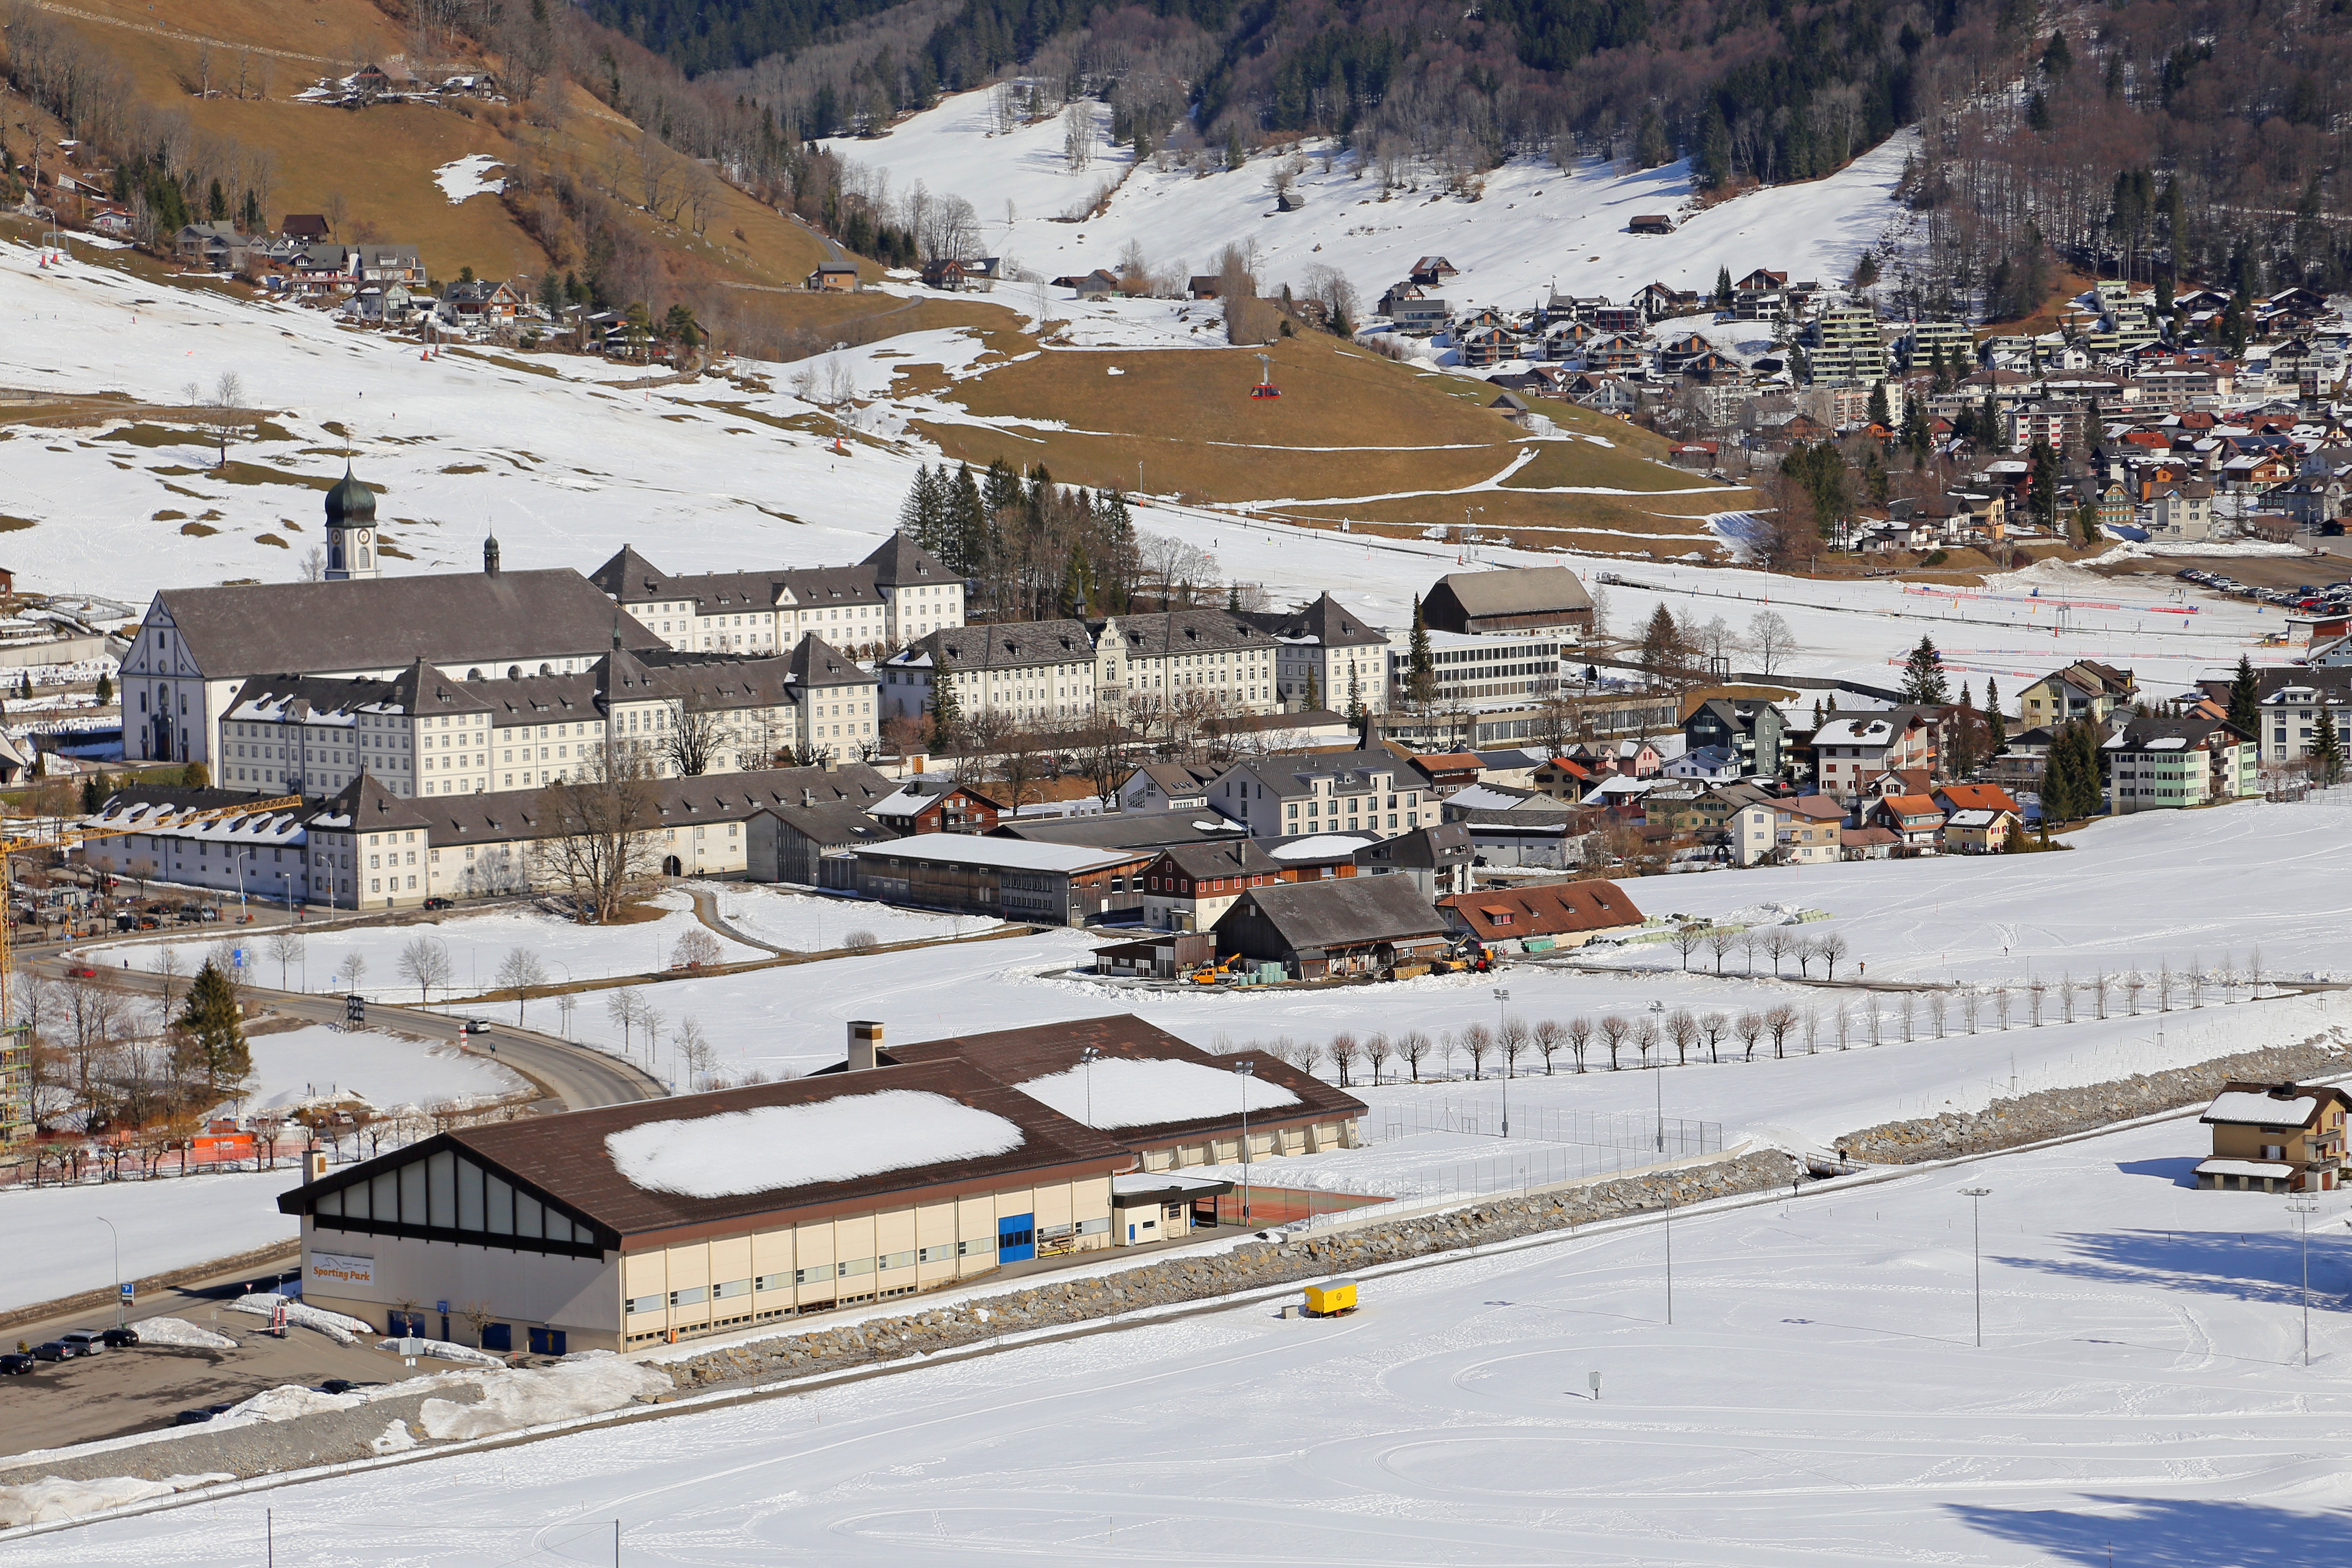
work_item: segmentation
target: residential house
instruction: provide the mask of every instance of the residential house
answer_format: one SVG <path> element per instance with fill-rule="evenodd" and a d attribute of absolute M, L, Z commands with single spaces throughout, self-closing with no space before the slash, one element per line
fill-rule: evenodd
<path fill-rule="evenodd" d="M 1455 933 L 1475 937 L 1489 952 L 1546 952 L 1581 946 L 1596 938 L 1622 936 L 1639 929 L 1646 919 L 1622 888 L 1611 881 L 1595 879 L 1522 885 L 1507 889 L 1468 892 L 1439 900 L 1436 906 Z"/>
<path fill-rule="evenodd" d="M 1725 826 L 1734 862 L 1742 867 L 1762 864 L 1825 864 L 1837 862 L 1841 858 L 1841 838 L 1845 812 L 1843 805 L 1825 795 L 1776 799 L 1737 807 Z"/>
<path fill-rule="evenodd" d="M 1929 795 L 1883 795 L 1870 802 L 1863 816 L 1863 825 L 1885 827 L 1897 834 L 1900 852 L 1933 854 L 1945 822 L 1945 813 Z"/>
<path fill-rule="evenodd" d="M 1251 838 L 1227 842 L 1180 846 L 1163 849 L 1142 872 L 1144 922 L 1157 931 L 1209 931 L 1244 891 L 1288 880 L 1286 865 Z"/>
<path fill-rule="evenodd" d="M 494 332 L 511 326 L 525 300 L 511 284 L 504 280 L 479 279 L 449 282 L 444 287 L 436 314 L 460 326 L 478 331 Z"/>
<path fill-rule="evenodd" d="M 2321 714 L 2325 714 L 2337 733 L 2339 748 L 2352 753 L 2352 668 L 2326 667 L 2288 672 L 2292 680 L 2264 694 L 2258 702 L 2262 712 L 2259 760 L 2262 765 L 2278 767 L 2306 761 L 2315 753 Z"/>
<path fill-rule="evenodd" d="M 1383 837 L 1437 824 L 1441 819 L 1436 795 L 1409 763 L 1384 750 L 1327 753 L 1306 752 L 1246 759 L 1232 764 L 1210 785 L 1210 809 L 1245 826 L 1254 837 L 1267 838 L 1351 831 Z"/>
<path fill-rule="evenodd" d="M 2204 540 L 2211 537 L 2214 486 L 2201 481 L 2186 481 L 2160 489 L 2153 497 L 2150 530 L 2151 537 L 2170 540 Z"/>
<path fill-rule="evenodd" d="M 803 285 L 811 291 L 855 291 L 858 286 L 858 272 L 854 265 L 827 263 L 819 267 L 807 276 Z"/>
<path fill-rule="evenodd" d="M 184 225 L 174 239 L 174 250 L 181 261 L 215 272 L 233 273 L 244 268 L 248 255 L 263 243 L 258 237 L 240 232 L 234 225 L 218 221 Z"/>
<path fill-rule="evenodd" d="M 2128 703 L 2137 689 L 2130 670 L 2084 659 L 2042 678 L 2018 692 L 2019 710 L 2023 726 L 2056 726 L 2070 719 L 2084 718 L 2101 723 L 2119 706 Z"/>
<path fill-rule="evenodd" d="M 1868 782 L 1891 769 L 1932 768 L 1936 754 L 1933 724 L 1916 709 L 1826 718 L 1812 737 L 1816 786 L 1825 794 L 1850 801 L 1863 795 Z"/>
<path fill-rule="evenodd" d="M 1731 783 L 1744 775 L 1738 757 L 1727 749 L 1709 746 L 1687 751 L 1664 763 L 1664 773 L 1670 778 L 1709 784 Z"/>
<path fill-rule="evenodd" d="M 1530 787 L 1552 798 L 1571 802 L 1580 802 L 1598 781 L 1595 771 L 1583 763 L 1566 757 L 1554 757 L 1533 771 L 1529 780 Z"/>
<path fill-rule="evenodd" d="M 2101 755 L 2111 812 L 2120 814 L 2200 805 L 2259 794 L 2259 747 L 2253 740 L 2223 721 L 2209 719 L 2135 715 L 2116 728 L 2102 743 Z"/>
<path fill-rule="evenodd" d="M 1883 826 L 1867 826 L 1842 829 L 1841 857 L 1844 861 L 1890 859 L 1901 843 L 1901 836 L 1893 830 Z"/>
<path fill-rule="evenodd" d="M 322 214 L 288 214 L 283 216 L 278 231 L 280 237 L 305 246 L 325 243 L 331 238 L 331 226 Z"/>
<path fill-rule="evenodd" d="M 1461 335 L 1456 344 L 1462 365 L 1471 368 L 1485 368 L 1519 357 L 1519 346 L 1517 338 L 1507 329 L 1498 326 L 1487 326 L 1475 329 Z"/>
<path fill-rule="evenodd" d="M 1423 256 L 1416 260 L 1410 270 L 1409 277 L 1412 284 L 1423 287 L 1435 287 L 1445 279 L 1456 276 L 1459 271 L 1443 256 Z"/>
<path fill-rule="evenodd" d="M 1782 768 L 1785 723 L 1778 707 L 1764 699 L 1707 698 L 1698 702 L 1685 718 L 1682 728 L 1687 747 L 1693 752 L 1710 748 L 1729 752 L 1738 766 L 1740 776 L 1777 777 Z"/>
<path fill-rule="evenodd" d="M 868 814 L 901 837 L 938 833 L 985 833 L 994 828 L 1009 810 L 1004 804 L 951 778 L 919 774 L 904 782 L 897 791 L 868 807 Z"/>
<path fill-rule="evenodd" d="M 1475 848 L 1470 831 L 1459 823 L 1446 823 L 1399 835 L 1361 847 L 1355 852 L 1357 877 L 1402 876 L 1411 880 L 1425 900 L 1470 891 Z"/>
<path fill-rule="evenodd" d="M 2212 1129 L 2212 1153 L 2195 1167 L 2198 1189 L 2283 1193 L 2334 1190 L 2342 1184 L 2345 1168 L 2345 1123 L 2352 1096 L 2331 1086 L 2231 1081 L 2217 1094 L 2200 1121 Z"/>
<path fill-rule="evenodd" d="M 2019 828 L 2021 819 L 2016 811 L 1969 808 L 1952 812 L 1945 817 L 1939 842 L 1940 850 L 1948 854 L 1978 854 L 2002 853 L 2006 848 L 2010 836 Z"/>
<path fill-rule="evenodd" d="M 2021 808 L 2007 790 L 1996 784 L 1947 784 L 1930 791 L 1936 804 L 1949 816 L 1966 811 L 1998 811 L 2022 817 Z"/>
<path fill-rule="evenodd" d="M 1310 980 L 1346 975 L 1375 975 L 1439 954 L 1449 943 L 1445 921 L 1407 877 L 1360 877 L 1253 888 L 1245 891 L 1215 924 L 1219 951 L 1256 962 L 1281 963 L 1295 979 Z"/>
<path fill-rule="evenodd" d="M 1116 797 L 1119 812 L 1134 814 L 1175 811 L 1196 812 L 1207 810 L 1209 787 L 1219 770 L 1204 765 L 1176 763 L 1146 764 L 1134 770 L 1118 785 Z"/>

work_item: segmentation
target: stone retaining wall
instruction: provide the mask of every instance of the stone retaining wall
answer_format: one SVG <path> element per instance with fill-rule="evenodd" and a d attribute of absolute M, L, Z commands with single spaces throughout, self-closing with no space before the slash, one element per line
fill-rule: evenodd
<path fill-rule="evenodd" d="M 1597 1183 L 1526 1197 L 1498 1198 L 1457 1210 L 1245 1246 L 1211 1256 L 1171 1257 L 1110 1275 L 1040 1283 L 1000 1295 L 879 1320 L 767 1338 L 683 1358 L 666 1366 L 682 1390 L 701 1390 L 859 1367 L 898 1356 L 976 1343 L 1003 1333 L 1083 1322 L 1141 1308 L 1206 1300 L 1264 1287 L 1319 1279 L 1661 1207 L 1667 1202 L 1681 1205 L 1788 1184 L 1802 1167 L 1779 1150 L 1730 1160 Z"/>
<path fill-rule="evenodd" d="M 1910 1163 L 2010 1148 L 2207 1102 L 2229 1080 L 2278 1081 L 2352 1071 L 2352 1047 L 2325 1034 L 2297 1045 L 2240 1053 L 2186 1067 L 2087 1086 L 2053 1089 L 1996 1101 L 1982 1111 L 1957 1112 L 1874 1126 L 1839 1140 L 1839 1147 L 1853 1157 L 1873 1163 Z M 2206 1143 L 2201 1135 L 2195 1141 L 2201 1153 Z"/>

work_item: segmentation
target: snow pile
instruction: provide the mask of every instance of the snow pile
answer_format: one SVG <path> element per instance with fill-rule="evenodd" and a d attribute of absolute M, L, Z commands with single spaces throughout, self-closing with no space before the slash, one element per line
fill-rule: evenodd
<path fill-rule="evenodd" d="M 234 1339 L 202 1328 L 177 1318 L 161 1317 L 142 1321 L 135 1325 L 142 1344 L 184 1348 L 214 1349 L 234 1349 L 236 1343 Z"/>
<path fill-rule="evenodd" d="M 416 1342 L 419 1348 L 416 1353 L 424 1358 L 482 1366 L 503 1368 L 508 1364 L 502 1358 L 478 1349 L 436 1339 L 422 1339 Z M 378 1349 L 399 1354 L 403 1341 L 386 1338 L 378 1342 Z"/>
<path fill-rule="evenodd" d="M 793 1106 L 776 1106 L 700 1118 L 646 1123 L 608 1136 L 604 1147 L 620 1174 L 642 1190 L 709 1198 L 760 1193 L 803 1185 L 851 1180 L 885 1172 L 1004 1154 L 1023 1144 L 1021 1129 L 1004 1118 L 927 1091 L 887 1090 Z"/>
<path fill-rule="evenodd" d="M 58 1521 L 235 1479 L 225 1471 L 191 1475 L 175 1475 L 158 1481 L 120 1476 L 79 1482 L 53 1477 L 18 1486 L 0 1487 L 0 1528 Z"/>
<path fill-rule="evenodd" d="M 1195 1061 L 1162 1058 L 1104 1060 L 1019 1083 L 1017 1089 L 1063 1114 L 1097 1128 L 1120 1128 L 1182 1122 L 1237 1115 L 1245 1102 L 1250 1112 L 1298 1105 L 1298 1096 L 1280 1085 Z"/>
<path fill-rule="evenodd" d="M 395 1420 L 389 1423 L 384 1432 L 370 1443 L 371 1452 L 383 1456 L 406 1451 L 418 1446 L 418 1440 L 404 1422 Z"/>
<path fill-rule="evenodd" d="M 499 160 L 488 154 L 473 154 L 440 166 L 435 173 L 436 181 L 452 205 L 459 204 L 475 195 L 485 194 L 496 195 L 503 189 L 503 177 L 490 178 L 491 172 L 503 167 Z"/>
<path fill-rule="evenodd" d="M 280 1305 L 285 1305 L 289 1324 L 314 1329 L 343 1345 L 355 1344 L 358 1335 L 374 1332 L 373 1326 L 363 1321 L 313 1307 L 275 1292 L 249 1293 L 227 1304 L 229 1310 L 268 1317 Z"/>
<path fill-rule="evenodd" d="M 447 1400 L 427 1399 L 418 1418 L 427 1436 L 438 1440 L 463 1440 L 572 1419 L 625 1406 L 642 1396 L 669 1391 L 675 1386 L 669 1376 L 605 1352 L 542 1369 L 509 1371 L 482 1380 L 483 1398 L 475 1405 L 460 1405 Z"/>
<path fill-rule="evenodd" d="M 330 1394 L 302 1384 L 287 1384 L 266 1390 L 233 1406 L 217 1419 L 227 1420 L 242 1417 L 258 1421 L 282 1421 L 321 1413 L 351 1409 L 365 1402 L 365 1395 L 357 1393 Z"/>

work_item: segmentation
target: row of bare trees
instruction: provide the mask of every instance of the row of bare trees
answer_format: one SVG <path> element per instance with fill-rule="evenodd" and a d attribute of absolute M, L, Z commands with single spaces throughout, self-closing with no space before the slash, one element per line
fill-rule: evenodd
<path fill-rule="evenodd" d="M 1769 961 L 1774 976 L 1783 975 L 1786 965 L 1796 964 L 1801 978 L 1809 978 L 1812 963 L 1822 963 L 1825 978 L 1834 981 L 1836 966 L 1851 955 L 1849 941 L 1835 931 L 1810 937 L 1795 926 L 1782 925 L 1739 927 L 1686 921 L 1674 928 L 1667 940 L 1686 971 L 1702 953 L 1712 959 L 1713 972 L 1720 976 L 1734 952 L 1742 958 L 1745 973 L 1754 974 L 1759 955 Z"/>

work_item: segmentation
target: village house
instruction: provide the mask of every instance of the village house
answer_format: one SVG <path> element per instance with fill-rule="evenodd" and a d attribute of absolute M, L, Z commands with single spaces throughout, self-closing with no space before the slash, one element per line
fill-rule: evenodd
<path fill-rule="evenodd" d="M 1897 835 L 1899 851 L 1916 854 L 1935 852 L 1946 816 L 1932 798 L 1923 795 L 1895 795 L 1881 796 L 1872 801 L 1864 814 L 1864 825 L 1884 827 Z"/>
<path fill-rule="evenodd" d="M 1734 863 L 1743 867 L 1763 864 L 1827 864 L 1841 860 L 1842 830 L 1846 813 L 1843 805 L 1826 795 L 1770 800 L 1737 807 L 1727 821 L 1726 829 Z"/>
<path fill-rule="evenodd" d="M 2102 743 L 2101 757 L 2108 788 L 2110 810 L 2118 814 L 2201 805 L 2258 794 L 2259 748 L 2254 740 L 2219 720 L 2135 715 L 2114 731 Z"/>
<path fill-rule="evenodd" d="M 2018 814 L 2007 810 L 1969 808 L 1952 812 L 1945 817 L 1938 847 L 1946 854 L 1992 854 L 2005 851 L 2010 837 L 2021 826 Z"/>
<path fill-rule="evenodd" d="M 2352 1097 L 2331 1086 L 2232 1081 L 2222 1088 L 2200 1121 L 2212 1129 L 2211 1154 L 2194 1169 L 2199 1189 L 2277 1193 L 2329 1191 L 2341 1185 L 2345 1164 L 2345 1121 Z"/>
<path fill-rule="evenodd" d="M 1123 813 L 1194 812 L 1207 809 L 1209 785 L 1219 771 L 1207 765 L 1179 763 L 1150 763 L 1133 770 L 1117 787 L 1118 807 Z"/>
<path fill-rule="evenodd" d="M 1360 877 L 1400 876 L 1409 879 L 1424 899 L 1432 900 L 1470 890 L 1477 850 L 1469 829 L 1459 823 L 1449 822 L 1382 839 L 1355 850 L 1356 875 Z"/>
<path fill-rule="evenodd" d="M 2069 719 L 2084 718 L 2101 723 L 2119 706 L 2129 702 L 2136 689 L 2131 671 L 2084 659 L 2060 669 L 2022 689 L 2017 695 L 2023 725 L 2055 727 Z"/>
<path fill-rule="evenodd" d="M 1523 885 L 1507 889 L 1465 893 L 1439 900 L 1436 906 L 1454 933 L 1473 936 L 1488 951 L 1538 952 L 1579 947 L 1598 937 L 1620 937 L 1641 928 L 1646 918 L 1616 883 L 1598 879 Z"/>
<path fill-rule="evenodd" d="M 900 837 L 936 833 L 983 833 L 994 828 L 1009 809 L 1004 804 L 951 778 L 918 776 L 906 780 L 898 790 L 866 808 L 869 815 Z"/>
<path fill-rule="evenodd" d="M 1919 710 L 1891 710 L 1884 712 L 1826 718 L 1811 739 L 1816 768 L 1815 784 L 1822 793 L 1849 802 L 1863 794 L 1867 782 L 1889 770 L 1933 767 L 1936 756 L 1935 726 Z"/>
<path fill-rule="evenodd" d="M 1380 975 L 1401 965 L 1427 961 L 1449 944 L 1445 921 L 1407 878 L 1353 877 L 1323 881 L 1258 887 L 1246 890 L 1215 924 L 1219 951 L 1255 962 L 1280 963 L 1295 979 L 1311 980 L 1347 975 Z"/>
<path fill-rule="evenodd" d="M 1144 922 L 1155 930 L 1207 932 L 1247 889 L 1286 881 L 1286 864 L 1266 852 L 1255 840 L 1244 838 L 1230 842 L 1179 846 L 1163 850 L 1142 870 Z"/>

